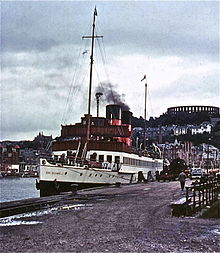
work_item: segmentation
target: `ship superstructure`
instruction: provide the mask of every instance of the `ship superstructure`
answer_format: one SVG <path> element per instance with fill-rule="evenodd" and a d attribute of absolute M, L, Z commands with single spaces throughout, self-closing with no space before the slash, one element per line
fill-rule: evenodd
<path fill-rule="evenodd" d="M 147 151 L 139 149 L 133 147 L 131 141 L 131 121 L 132 113 L 129 111 L 123 111 L 121 105 L 108 105 L 106 108 L 106 117 L 91 117 L 91 129 L 90 127 L 91 136 L 88 143 L 86 139 L 88 114 L 81 118 L 81 122 L 71 125 L 62 126 L 61 132 L 61 136 L 56 139 L 52 144 L 53 152 L 53 160 L 48 162 L 45 158 L 40 160 L 40 181 L 38 186 L 41 191 L 41 196 L 56 194 L 63 191 L 67 191 L 71 189 L 71 184 L 77 184 L 79 188 L 83 188 L 93 186 L 120 183 L 124 184 L 133 183 L 137 183 L 139 179 L 138 174 L 142 173 L 144 178 L 148 179 L 149 173 L 155 178 L 156 173 L 162 170 L 162 160 L 158 155 L 153 158 L 148 155 Z"/>

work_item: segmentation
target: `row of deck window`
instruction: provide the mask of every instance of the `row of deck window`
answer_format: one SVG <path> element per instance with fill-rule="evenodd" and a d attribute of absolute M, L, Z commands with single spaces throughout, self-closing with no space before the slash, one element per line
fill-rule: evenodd
<path fill-rule="evenodd" d="M 145 161 L 138 159 L 131 158 L 125 157 L 123 157 L 123 164 L 128 165 L 136 166 L 141 167 L 151 167 L 151 168 L 155 166 L 155 162 Z M 106 160 L 103 158 L 105 158 L 104 155 L 98 155 L 98 160 L 100 163 L 104 163 L 102 162 L 106 161 L 110 163 L 120 163 L 120 156 L 116 156 L 108 155 L 106 156 Z"/>
<path fill-rule="evenodd" d="M 116 156 L 108 155 L 106 157 L 106 161 L 110 163 L 114 162 L 115 163 L 120 163 L 120 156 Z M 103 163 L 105 161 L 104 156 L 105 155 L 98 155 L 98 162 Z M 92 159 L 91 160 L 92 155 L 91 154 L 90 159 L 91 161 Z"/>
<path fill-rule="evenodd" d="M 123 157 L 123 164 L 128 165 L 142 167 L 148 167 L 153 168 L 155 166 L 155 162 L 145 161 L 138 159 L 131 158 L 125 157 Z M 120 156 L 118 156 L 106 155 L 106 157 L 103 155 L 98 155 L 98 162 L 102 163 L 105 162 L 118 164 L 122 162 L 121 160 L 120 162 Z M 96 155 L 92 154 L 91 156 L 90 154 L 90 159 L 91 161 L 94 160 L 96 161 Z M 58 160 L 58 156 L 54 155 L 55 160 Z"/>
<path fill-rule="evenodd" d="M 145 161 L 138 159 L 136 159 L 124 157 L 123 159 L 123 163 L 127 165 L 137 166 L 140 167 L 148 167 L 153 168 L 155 166 L 155 162 Z"/>

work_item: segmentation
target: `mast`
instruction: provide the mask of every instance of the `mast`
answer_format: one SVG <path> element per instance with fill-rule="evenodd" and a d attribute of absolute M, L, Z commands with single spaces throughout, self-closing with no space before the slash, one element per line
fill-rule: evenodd
<path fill-rule="evenodd" d="M 144 75 L 143 79 L 140 81 L 146 80 L 145 83 L 145 99 L 144 104 L 145 102 L 144 113 L 144 150 L 146 147 L 146 114 L 147 100 L 147 82 L 146 75 Z"/>
<path fill-rule="evenodd" d="M 144 147 L 146 150 L 146 114 L 147 100 L 147 81 L 146 79 L 145 86 L 145 104 L 144 117 L 145 121 L 144 126 Z"/>
<path fill-rule="evenodd" d="M 92 82 L 93 69 L 93 65 L 94 59 L 93 61 L 94 44 L 94 39 L 97 38 L 101 38 L 104 36 L 95 36 L 95 20 L 97 15 L 97 11 L 95 6 L 93 17 L 92 34 L 91 36 L 84 36 L 82 37 L 83 39 L 86 38 L 92 39 L 91 47 L 90 62 L 90 69 L 89 86 L 88 103 L 88 114 L 87 131 L 86 141 L 87 143 L 90 138 L 90 134 L 91 116 L 91 100 Z"/>

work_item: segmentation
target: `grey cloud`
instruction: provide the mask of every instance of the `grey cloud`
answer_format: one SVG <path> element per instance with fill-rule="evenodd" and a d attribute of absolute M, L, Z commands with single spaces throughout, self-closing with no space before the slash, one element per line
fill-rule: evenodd
<path fill-rule="evenodd" d="M 144 53 L 162 55 L 185 55 L 189 56 L 194 55 L 207 55 L 210 57 L 217 59 L 219 52 L 219 22 L 218 3 L 216 2 L 209 3 L 205 2 L 172 2 L 161 3 L 163 2 L 155 3 L 139 2 L 133 5 L 134 9 L 125 7 L 125 12 L 115 18 L 119 10 L 116 5 L 116 10 L 111 13 L 112 17 L 112 21 L 110 22 L 104 35 L 108 42 L 112 47 L 118 45 L 123 45 L 123 51 L 127 53 Z M 109 21 L 105 20 L 107 26 L 108 22 Z"/>
<path fill-rule="evenodd" d="M 28 50 L 44 51 L 49 49 L 54 46 L 59 45 L 64 43 L 69 44 L 80 43 L 81 38 L 85 25 L 82 21 L 83 17 L 81 14 L 84 6 L 73 2 L 30 2 L 25 1 L 21 2 L 9 2 L 11 1 L 1 3 L 2 7 L 1 15 L 2 15 L 1 21 L 2 21 L 1 27 L 2 51 L 23 51 Z"/>
<path fill-rule="evenodd" d="M 56 64 L 56 68 L 61 69 L 67 68 L 68 67 L 73 66 L 73 62 L 72 57 L 69 56 L 71 55 L 66 55 L 64 56 L 60 56 L 55 58 L 55 62 L 54 63 Z"/>
<path fill-rule="evenodd" d="M 0 120 L 5 124 L 1 127 L 7 137 L 12 134 L 47 129 L 59 129 L 62 116 L 70 122 L 78 121 L 87 108 L 86 100 L 88 88 L 84 83 L 84 69 L 77 72 L 78 82 L 71 83 L 76 66 L 77 50 L 81 44 L 81 36 L 90 34 L 94 2 L 62 2 L 53 1 L 49 2 L 39 1 L 29 2 L 25 1 L 19 2 L 10 1 L 1 3 L 2 24 L 1 39 L 1 46 L 2 60 L 1 64 L 3 80 L 1 89 L 3 108 Z M 104 41 L 111 54 L 111 61 L 115 60 L 114 56 L 138 54 L 152 57 L 157 56 L 171 55 L 183 56 L 190 60 L 194 58 L 199 59 L 209 58 L 208 61 L 219 61 L 219 24 L 218 2 L 190 2 L 151 2 L 147 1 L 121 2 L 102 1 L 97 4 L 98 14 L 97 21 L 98 35 L 104 35 Z M 186 76 L 172 84 L 170 88 L 159 86 L 153 95 L 160 105 L 166 98 L 169 103 L 173 98 L 185 94 L 201 96 L 214 96 L 217 89 L 218 79 L 215 75 L 210 74 L 207 78 Z M 81 65 L 87 69 L 87 64 Z M 125 96 L 121 97 L 125 102 Z M 205 89 L 207 93 L 203 94 Z"/>
<path fill-rule="evenodd" d="M 114 38 L 107 38 L 109 47 L 110 46 L 113 48 L 118 45 L 123 45 L 123 48 L 121 50 L 121 54 L 135 54 L 162 55 L 175 55 L 191 57 L 195 55 L 204 55 L 205 57 L 209 57 L 218 62 L 219 56 L 219 43 L 218 32 L 216 28 L 216 32 L 214 36 L 210 35 L 203 35 L 202 31 L 188 34 L 183 32 L 177 31 L 173 31 L 171 35 L 165 31 L 159 32 L 155 30 L 146 31 L 140 35 L 139 31 L 127 32 L 129 31 L 120 31 L 116 32 L 118 36 Z M 114 31 L 111 31 L 110 34 L 114 34 Z"/>
<path fill-rule="evenodd" d="M 156 89 L 153 93 L 153 96 L 157 97 L 162 99 L 170 97 L 170 101 L 174 98 L 179 98 L 183 97 L 187 98 L 187 96 L 190 98 L 194 97 L 197 98 L 201 98 L 201 104 L 203 104 L 202 100 L 207 98 L 208 97 L 213 100 L 213 103 L 215 103 L 214 98 L 219 95 L 219 91 L 218 84 L 218 74 L 216 73 L 215 75 L 211 74 L 207 74 L 206 76 L 190 75 L 185 75 L 171 84 L 169 87 L 160 87 L 160 89 Z"/>
<path fill-rule="evenodd" d="M 62 48 L 55 46 L 47 52 L 43 51 L 39 52 L 34 51 L 8 52 L 2 52 L 1 69 L 15 72 L 21 67 L 28 68 L 33 68 L 37 70 L 41 70 L 50 73 L 51 71 L 59 73 L 61 71 L 69 68 L 73 69 L 77 63 L 73 61 L 76 57 L 75 55 L 76 51 L 75 47 L 70 47 L 67 45 L 63 45 Z M 72 52 L 71 54 L 68 52 Z"/>
<path fill-rule="evenodd" d="M 2 32 L 1 47 L 2 51 L 29 51 L 33 50 L 40 51 L 46 51 L 50 49 L 50 48 L 59 44 L 59 42 L 53 39 L 49 38 L 45 38 L 41 39 L 35 38 L 30 37 L 30 35 L 22 34 L 17 35 L 13 34 L 8 34 L 4 32 L 4 29 L 2 29 L 3 30 Z"/>
<path fill-rule="evenodd" d="M 141 1 L 139 2 L 119 2 L 115 3 L 109 2 L 100 2 L 97 7 L 98 11 L 97 23 L 101 30 L 107 45 L 111 45 L 112 47 L 123 46 L 122 50 L 131 53 L 137 53 L 146 52 L 156 54 L 190 55 L 193 54 L 205 54 L 215 58 L 218 53 L 219 36 L 218 13 L 218 2 L 204 2 L 200 1 L 196 2 L 147 2 Z M 89 32 L 91 27 L 93 3 L 83 2 L 22 2 L 20 3 L 12 2 L 2 4 L 2 50 L 35 50 L 42 51 L 47 50 L 57 45 L 68 44 L 79 44 L 81 37 Z M 88 31 L 83 30 L 88 25 Z"/>

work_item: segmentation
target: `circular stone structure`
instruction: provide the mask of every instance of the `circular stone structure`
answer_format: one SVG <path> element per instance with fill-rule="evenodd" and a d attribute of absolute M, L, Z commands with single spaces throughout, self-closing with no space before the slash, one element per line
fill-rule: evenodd
<path fill-rule="evenodd" d="M 219 116 L 220 112 L 220 108 L 219 107 L 211 106 L 204 106 L 200 105 L 202 106 L 183 106 L 171 107 L 167 109 L 167 113 L 170 115 L 186 114 L 190 114 L 195 113 L 197 114 L 202 113 L 206 113 L 211 116 Z"/>

